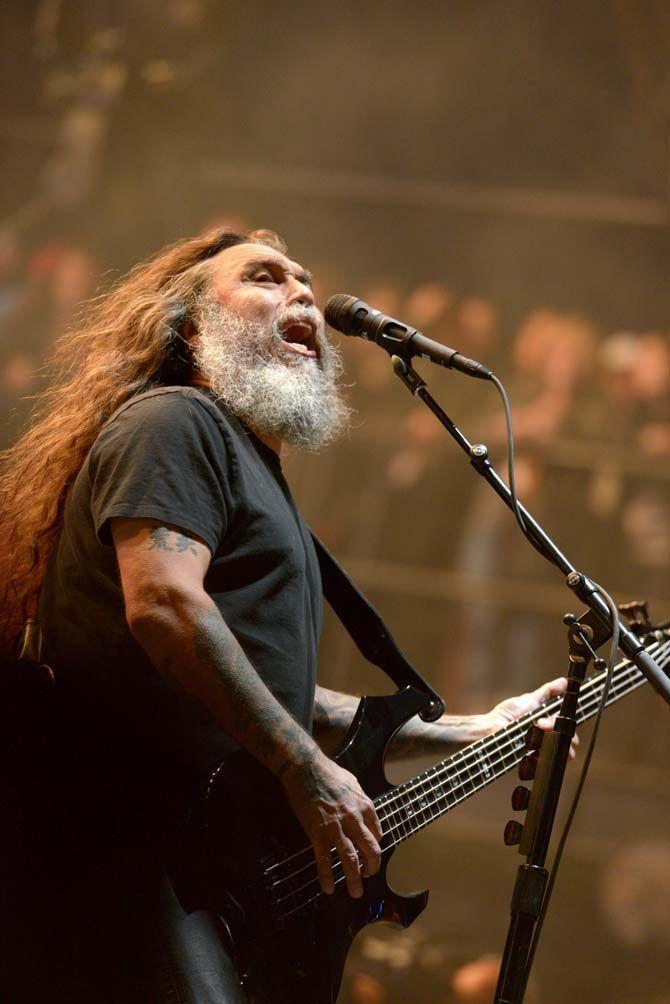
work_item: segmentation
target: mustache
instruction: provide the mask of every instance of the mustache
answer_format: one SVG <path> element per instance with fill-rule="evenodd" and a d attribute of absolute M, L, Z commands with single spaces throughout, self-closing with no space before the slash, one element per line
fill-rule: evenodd
<path fill-rule="evenodd" d="M 312 324 L 317 332 L 322 331 L 323 325 L 323 317 L 319 310 L 314 306 L 308 306 L 299 305 L 285 308 L 276 318 L 275 327 L 282 327 L 287 324 L 306 322 Z"/>

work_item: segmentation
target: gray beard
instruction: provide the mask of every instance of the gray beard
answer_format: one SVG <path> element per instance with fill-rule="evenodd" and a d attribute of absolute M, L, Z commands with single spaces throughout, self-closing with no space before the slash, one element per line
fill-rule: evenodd
<path fill-rule="evenodd" d="M 259 434 L 276 437 L 287 444 L 314 452 L 339 436 L 348 426 L 351 412 L 343 399 L 337 383 L 342 367 L 339 354 L 323 335 L 319 337 L 319 359 L 304 358 L 287 350 L 283 345 L 277 323 L 297 322 L 310 316 L 310 308 L 290 307 L 273 326 L 271 331 L 261 324 L 247 320 L 225 307 L 212 294 L 205 294 L 199 303 L 195 319 L 199 337 L 194 352 L 194 362 L 218 400 Z"/>

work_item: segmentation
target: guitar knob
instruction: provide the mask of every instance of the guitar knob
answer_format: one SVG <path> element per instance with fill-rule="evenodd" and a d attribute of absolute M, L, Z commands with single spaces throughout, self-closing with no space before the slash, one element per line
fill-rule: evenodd
<path fill-rule="evenodd" d="M 520 785 L 514 788 L 511 798 L 511 803 L 514 811 L 524 811 L 528 806 L 530 795 L 530 789 Z"/>
<path fill-rule="evenodd" d="M 515 820 L 509 820 L 505 827 L 503 837 L 505 845 L 509 846 L 518 845 L 520 842 L 523 829 L 522 824 Z"/>
<path fill-rule="evenodd" d="M 525 741 L 527 748 L 531 750 L 539 750 L 542 744 L 544 735 L 544 731 L 534 724 L 527 730 Z"/>
<path fill-rule="evenodd" d="M 536 773 L 538 758 L 536 753 L 532 753 L 527 755 L 520 761 L 518 770 L 519 780 L 526 781 L 534 779 Z"/>

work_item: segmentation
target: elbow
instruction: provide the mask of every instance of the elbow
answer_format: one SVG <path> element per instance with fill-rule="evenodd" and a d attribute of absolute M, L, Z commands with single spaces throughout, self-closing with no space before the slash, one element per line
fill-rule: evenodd
<path fill-rule="evenodd" d="M 133 638 L 141 644 L 161 634 L 170 636 L 189 616 L 189 612 L 200 599 L 188 591 L 173 587 L 152 587 L 125 597 L 125 611 L 126 623 Z"/>

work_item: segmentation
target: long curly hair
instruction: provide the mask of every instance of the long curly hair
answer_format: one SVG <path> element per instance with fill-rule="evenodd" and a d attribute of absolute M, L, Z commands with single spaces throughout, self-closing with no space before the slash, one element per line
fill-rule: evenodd
<path fill-rule="evenodd" d="M 76 476 L 102 425 L 124 401 L 154 386 L 189 382 L 188 347 L 182 334 L 211 271 L 211 259 L 221 251 L 244 242 L 264 243 L 285 252 L 285 243 L 272 231 L 258 230 L 245 234 L 219 227 L 200 236 L 174 243 L 134 268 L 109 291 L 89 302 L 76 328 L 57 339 L 50 367 L 53 375 L 48 388 L 38 397 L 27 432 L 9 449 L 0 454 L 0 653 L 10 656 L 24 621 L 34 614 L 41 583 L 62 524 L 65 502 Z"/>

